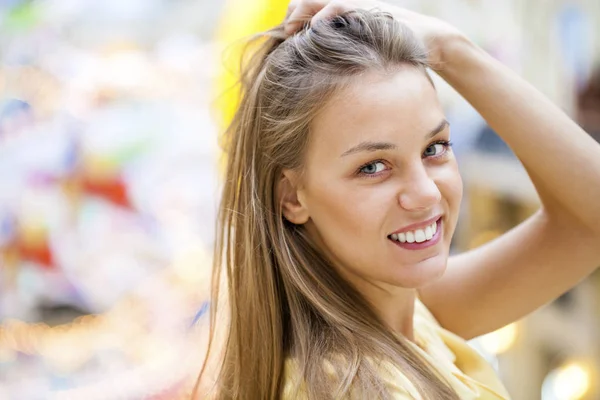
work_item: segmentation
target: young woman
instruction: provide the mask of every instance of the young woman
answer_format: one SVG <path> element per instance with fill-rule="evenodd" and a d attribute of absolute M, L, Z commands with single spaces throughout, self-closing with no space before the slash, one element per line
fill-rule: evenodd
<path fill-rule="evenodd" d="M 302 0 L 291 3 L 286 22 L 258 38 L 242 79 L 243 99 L 228 132 L 228 166 L 220 213 L 214 281 L 211 351 L 199 382 L 200 398 L 237 399 L 505 399 L 509 396 L 491 369 L 464 341 L 492 331 L 522 317 L 560 295 L 593 271 L 600 263 L 600 146 L 541 94 L 446 23 L 375 1 Z M 450 130 L 425 67 L 432 68 L 471 102 L 520 158 L 537 189 L 542 206 L 530 219 L 491 243 L 464 254 L 448 257 L 461 200 L 462 184 L 450 144 Z M 217 313 L 224 309 L 228 318 L 219 333 Z M 218 303 L 220 285 L 225 289 L 225 305 Z"/>

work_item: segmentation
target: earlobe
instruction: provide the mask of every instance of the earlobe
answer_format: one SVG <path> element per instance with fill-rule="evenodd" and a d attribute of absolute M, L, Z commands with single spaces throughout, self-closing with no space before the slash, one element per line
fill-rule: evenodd
<path fill-rule="evenodd" d="M 291 171 L 284 171 L 282 174 L 277 186 L 277 193 L 279 201 L 281 205 L 283 215 L 288 221 L 297 225 L 301 225 L 307 222 L 309 218 L 308 210 L 301 200 L 301 196 L 299 196 L 297 184 L 297 176 Z"/>

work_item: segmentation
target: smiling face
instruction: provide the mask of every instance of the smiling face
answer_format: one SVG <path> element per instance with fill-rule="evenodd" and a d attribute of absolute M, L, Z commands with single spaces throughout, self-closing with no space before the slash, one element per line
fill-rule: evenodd
<path fill-rule="evenodd" d="M 312 123 L 303 172 L 298 183 L 297 196 L 299 213 L 284 209 L 287 218 L 296 223 L 304 223 L 309 233 L 332 259 L 341 274 L 360 288 L 366 283 L 384 287 L 418 288 L 439 278 L 445 270 L 451 238 L 455 229 L 462 193 L 462 183 L 454 156 L 449 145 L 450 132 L 434 88 L 421 69 L 403 65 L 397 72 L 385 75 L 373 71 L 361 76 L 336 94 L 320 112 Z"/>

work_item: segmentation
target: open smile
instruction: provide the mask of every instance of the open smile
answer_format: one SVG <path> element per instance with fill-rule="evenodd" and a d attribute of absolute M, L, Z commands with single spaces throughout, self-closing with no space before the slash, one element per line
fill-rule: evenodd
<path fill-rule="evenodd" d="M 442 219 L 441 217 L 433 223 L 422 228 L 396 234 L 396 233 L 389 235 L 388 239 L 398 246 L 408 250 L 421 250 L 435 245 L 440 241 L 442 234 Z"/>

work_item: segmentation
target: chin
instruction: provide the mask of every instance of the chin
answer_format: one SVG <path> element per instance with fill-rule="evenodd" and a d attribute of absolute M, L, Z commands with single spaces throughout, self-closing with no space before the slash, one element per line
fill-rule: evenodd
<path fill-rule="evenodd" d="M 440 254 L 417 263 L 408 265 L 403 265 L 396 267 L 392 282 L 389 282 L 395 286 L 413 289 L 417 289 L 430 284 L 436 281 L 442 277 L 446 270 L 447 262 L 447 256 Z"/>

